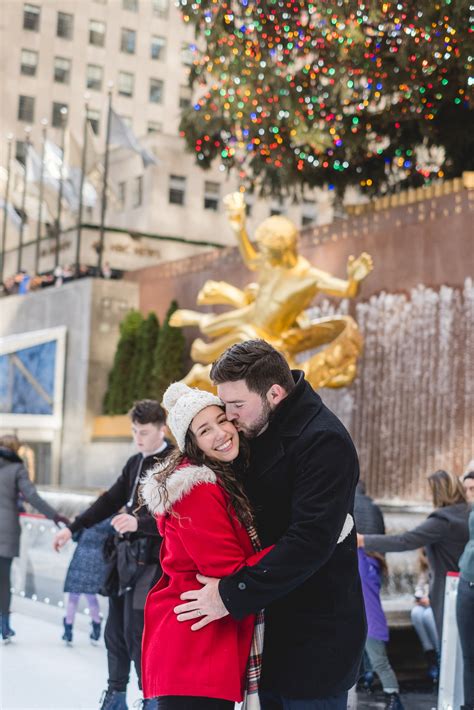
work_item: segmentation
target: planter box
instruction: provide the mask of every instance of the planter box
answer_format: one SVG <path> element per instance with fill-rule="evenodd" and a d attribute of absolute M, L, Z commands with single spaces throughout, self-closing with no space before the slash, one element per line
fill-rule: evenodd
<path fill-rule="evenodd" d="M 126 415 L 115 415 L 113 416 L 100 416 L 94 418 L 93 422 L 92 439 L 112 439 L 117 438 L 124 439 L 132 439 L 130 418 Z"/>

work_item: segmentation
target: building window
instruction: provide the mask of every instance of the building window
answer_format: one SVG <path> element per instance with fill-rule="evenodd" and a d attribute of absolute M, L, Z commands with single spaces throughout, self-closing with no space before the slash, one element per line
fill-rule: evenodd
<path fill-rule="evenodd" d="M 187 86 L 181 86 L 179 92 L 179 108 L 182 110 L 188 109 L 191 105 L 192 93 L 191 88 Z"/>
<path fill-rule="evenodd" d="M 162 103 L 163 97 L 163 93 L 164 81 L 157 79 L 150 79 L 149 92 L 149 98 L 150 102 L 155 103 Z"/>
<path fill-rule="evenodd" d="M 168 14 L 169 6 L 169 0 L 152 0 L 153 13 L 155 17 L 163 18 L 167 18 Z"/>
<path fill-rule="evenodd" d="M 217 211 L 219 202 L 220 190 L 220 184 L 216 182 L 205 181 L 204 192 L 204 209 L 212 210 Z"/>
<path fill-rule="evenodd" d="M 18 120 L 29 122 L 34 122 L 34 117 L 35 101 L 34 97 L 19 95 L 18 112 Z"/>
<path fill-rule="evenodd" d="M 169 184 L 169 203 L 171 204 L 184 205 L 185 199 L 186 178 L 182 176 L 170 175 Z"/>
<path fill-rule="evenodd" d="M 36 74 L 38 63 L 38 52 L 30 50 L 23 49 L 21 52 L 21 73 L 25 75 L 31 76 L 35 76 Z"/>
<path fill-rule="evenodd" d="M 161 122 L 157 122 L 151 121 L 147 123 L 147 133 L 149 134 L 154 133 L 158 133 L 162 132 L 163 128 L 163 126 Z"/>
<path fill-rule="evenodd" d="M 126 29 L 122 28 L 121 33 L 121 39 L 120 48 L 122 52 L 130 54 L 134 54 L 136 46 L 136 33 L 134 30 Z"/>
<path fill-rule="evenodd" d="M 150 54 L 152 59 L 159 60 L 163 61 L 165 59 L 166 41 L 166 37 L 156 36 L 152 36 L 151 41 L 151 50 Z"/>
<path fill-rule="evenodd" d="M 71 14 L 62 12 L 58 12 L 57 17 L 57 36 L 66 39 L 72 39 L 73 33 L 73 28 L 74 16 Z"/>
<path fill-rule="evenodd" d="M 285 214 L 286 210 L 285 205 L 282 199 L 281 198 L 277 200 L 274 200 L 271 206 L 270 212 L 270 216 L 274 216 L 281 215 Z"/>
<path fill-rule="evenodd" d="M 303 199 L 301 214 L 301 226 L 304 227 L 316 223 L 317 219 L 316 205 L 315 200 Z"/>
<path fill-rule="evenodd" d="M 67 104 L 60 103 L 54 101 L 52 109 L 52 126 L 54 127 L 61 128 L 64 124 L 66 113 L 64 112 L 64 108 L 67 112 L 68 107 Z"/>
<path fill-rule="evenodd" d="M 118 183 L 118 199 L 119 205 L 118 205 L 120 210 L 124 210 L 125 209 L 126 201 L 126 183 L 127 182 L 123 181 Z"/>
<path fill-rule="evenodd" d="M 187 42 L 183 42 L 181 48 L 181 60 L 184 65 L 189 66 L 193 65 L 194 57 L 194 52 L 193 45 Z"/>
<path fill-rule="evenodd" d="M 134 12 L 138 12 L 138 0 L 122 0 L 122 8 L 125 10 L 133 11 Z"/>
<path fill-rule="evenodd" d="M 67 84 L 70 82 L 71 64 L 71 60 L 66 58 L 56 57 L 54 59 L 54 81 L 60 83 Z"/>
<path fill-rule="evenodd" d="M 20 164 L 24 165 L 26 161 L 26 141 L 17 140 L 15 147 L 15 158 Z"/>
<path fill-rule="evenodd" d="M 102 90 L 103 76 L 103 68 L 97 65 L 89 64 L 86 71 L 86 85 L 88 89 L 100 91 Z"/>
<path fill-rule="evenodd" d="M 40 15 L 40 7 L 35 5 L 29 4 L 28 3 L 24 5 L 23 18 L 23 29 L 35 31 L 39 31 Z"/>
<path fill-rule="evenodd" d="M 246 192 L 244 196 L 245 202 L 245 206 L 246 216 L 249 217 L 252 215 L 253 208 L 254 204 L 254 195 L 247 192 Z"/>
<path fill-rule="evenodd" d="M 143 176 L 138 176 L 134 178 L 132 188 L 132 207 L 136 208 L 141 206 L 143 202 Z"/>
<path fill-rule="evenodd" d="M 133 97 L 134 81 L 134 75 L 126 72 L 119 72 L 118 79 L 118 93 L 123 96 L 129 97 Z"/>
<path fill-rule="evenodd" d="M 100 47 L 104 47 L 105 43 L 105 35 L 106 27 L 105 23 L 100 21 L 94 20 L 89 20 L 89 44 Z"/>
<path fill-rule="evenodd" d="M 91 125 L 93 131 L 95 135 L 99 135 L 100 125 L 100 111 L 93 109 L 88 108 L 87 113 L 87 118 Z"/>

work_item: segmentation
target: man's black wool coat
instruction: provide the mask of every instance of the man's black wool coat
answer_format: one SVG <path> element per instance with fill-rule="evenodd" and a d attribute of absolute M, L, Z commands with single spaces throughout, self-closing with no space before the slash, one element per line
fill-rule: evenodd
<path fill-rule="evenodd" d="M 238 619 L 265 608 L 265 638 L 261 688 L 276 691 L 289 698 L 321 698 L 339 694 L 350 688 L 357 680 L 366 634 L 365 612 L 358 570 L 356 534 L 354 527 L 343 543 L 337 544 L 347 514 L 353 514 L 355 488 L 359 473 L 357 455 L 351 438 L 339 419 L 329 410 L 305 380 L 302 372 L 294 371 L 296 387 L 277 407 L 265 432 L 251 441 L 250 466 L 245 475 L 245 487 L 256 514 L 257 527 L 263 546 L 277 545 L 257 566 L 245 568 L 220 582 L 220 594 L 231 615 Z"/>

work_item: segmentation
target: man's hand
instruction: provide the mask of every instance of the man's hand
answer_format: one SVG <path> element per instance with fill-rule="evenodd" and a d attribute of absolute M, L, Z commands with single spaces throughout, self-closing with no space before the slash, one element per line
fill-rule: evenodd
<path fill-rule="evenodd" d="M 365 544 L 364 537 L 362 534 L 357 533 L 357 547 L 364 547 Z"/>
<path fill-rule="evenodd" d="M 224 617 L 229 614 L 221 599 L 218 589 L 219 579 L 206 577 L 199 574 L 195 577 L 204 586 L 200 589 L 185 592 L 179 597 L 183 600 L 192 600 L 173 608 L 179 622 L 196 619 L 200 620 L 191 626 L 191 631 L 199 630 L 211 622 Z"/>
<path fill-rule="evenodd" d="M 121 533 L 132 532 L 136 532 L 138 528 L 138 522 L 135 516 L 123 513 L 116 516 L 112 519 L 111 524 L 117 532 Z"/>
<path fill-rule="evenodd" d="M 69 528 L 64 528 L 57 532 L 53 541 L 53 546 L 56 552 L 59 552 L 62 547 L 72 538 L 72 534 Z"/>

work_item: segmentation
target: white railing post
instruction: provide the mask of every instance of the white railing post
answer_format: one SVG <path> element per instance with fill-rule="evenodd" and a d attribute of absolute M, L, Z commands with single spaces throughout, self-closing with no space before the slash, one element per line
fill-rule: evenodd
<path fill-rule="evenodd" d="M 449 572 L 446 577 L 443 628 L 441 647 L 441 660 L 438 701 L 438 710 L 458 710 L 463 703 L 463 686 L 462 681 L 463 663 L 456 618 L 456 603 L 459 574 Z"/>

